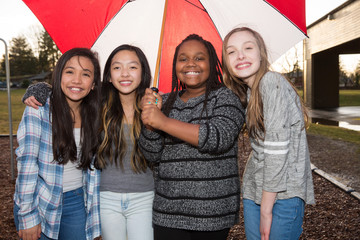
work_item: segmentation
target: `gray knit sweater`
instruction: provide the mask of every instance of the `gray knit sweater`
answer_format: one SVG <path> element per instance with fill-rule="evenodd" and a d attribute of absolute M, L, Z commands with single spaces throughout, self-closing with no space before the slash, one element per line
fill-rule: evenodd
<path fill-rule="evenodd" d="M 244 111 L 238 97 L 227 88 L 223 87 L 210 93 L 208 105 L 208 119 L 204 116 L 200 119 L 204 101 L 204 95 L 190 99 L 185 103 L 178 96 L 170 113 L 169 117 L 188 123 L 200 124 L 198 148 L 161 132 L 154 132 L 143 128 L 140 138 L 140 147 L 147 160 L 159 163 L 156 173 L 155 184 L 155 196 L 153 208 L 153 223 L 159 226 L 189 230 L 204 231 L 215 231 L 231 227 L 238 222 L 240 191 L 237 160 L 238 144 L 238 135 L 244 123 Z M 163 98 L 165 103 L 168 96 L 164 94 Z"/>
<path fill-rule="evenodd" d="M 287 80 L 281 74 L 273 72 L 267 72 L 261 80 L 260 84 L 260 88 L 263 105 L 264 122 L 266 133 L 264 136 L 264 141 L 251 138 L 252 153 L 248 161 L 244 172 L 242 189 L 243 197 L 254 201 L 259 205 L 261 202 L 263 190 L 270 192 L 277 192 L 277 199 L 286 199 L 298 197 L 310 204 L 314 204 L 314 192 L 307 139 L 300 99 Z M 250 88 L 248 94 L 251 94 Z"/>
<path fill-rule="evenodd" d="M 28 87 L 22 99 L 22 102 L 26 101 L 25 100 L 31 96 L 34 96 L 38 102 L 39 101 L 42 105 L 45 105 L 46 101 L 50 94 L 52 89 L 51 85 L 45 82 L 38 82 L 40 83 L 33 84 Z"/>

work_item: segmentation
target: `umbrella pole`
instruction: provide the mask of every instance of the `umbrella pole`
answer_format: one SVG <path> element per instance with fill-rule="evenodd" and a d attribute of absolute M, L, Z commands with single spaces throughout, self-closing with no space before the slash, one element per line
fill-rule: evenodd
<path fill-rule="evenodd" d="M 153 87 L 158 87 L 159 75 L 160 68 L 161 54 L 162 45 L 163 41 L 164 33 L 164 28 L 166 19 L 167 7 L 168 0 L 165 0 L 164 11 L 163 15 L 161 32 L 158 49 L 157 59 L 156 64 L 154 78 L 153 83 Z"/>

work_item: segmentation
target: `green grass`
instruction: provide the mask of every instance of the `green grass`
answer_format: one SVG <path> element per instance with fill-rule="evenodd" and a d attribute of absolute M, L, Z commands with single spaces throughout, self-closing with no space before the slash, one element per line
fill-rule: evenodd
<path fill-rule="evenodd" d="M 12 89 L 11 92 L 11 98 L 12 118 L 12 122 L 13 134 L 16 134 L 18 126 L 21 120 L 22 115 L 25 108 L 25 106 L 21 101 L 21 99 L 25 92 L 25 89 Z M 0 109 L 0 134 L 9 134 L 9 124 L 8 103 L 8 99 L 7 90 L 1 90 L 0 93 L 0 104 L 1 102 Z"/>
<path fill-rule="evenodd" d="M 347 106 L 360 106 L 360 90 L 339 90 L 339 105 L 340 107 Z M 299 94 L 302 99 L 303 97 L 303 90 L 298 90 L 298 94 Z"/>
<path fill-rule="evenodd" d="M 339 99 L 340 97 L 339 103 L 340 107 L 345 106 L 360 106 L 360 90 L 340 90 Z"/>
<path fill-rule="evenodd" d="M 311 123 L 309 128 L 306 132 L 317 135 L 321 135 L 334 139 L 341 140 L 358 144 L 360 149 L 360 132 L 343 128 L 334 126 L 330 126 L 312 123 Z"/>

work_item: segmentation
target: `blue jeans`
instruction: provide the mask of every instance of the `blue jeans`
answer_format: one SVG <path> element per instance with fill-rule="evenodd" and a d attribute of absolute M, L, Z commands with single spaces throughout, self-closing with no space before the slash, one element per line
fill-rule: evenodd
<path fill-rule="evenodd" d="M 303 200 L 297 197 L 292 198 L 280 200 L 276 200 L 275 204 L 274 204 L 272 213 L 273 215 L 272 219 L 272 223 L 270 233 L 270 240 L 275 240 L 279 239 L 284 240 L 292 240 L 299 239 L 302 232 L 302 228 L 304 213 L 305 204 Z M 247 240 L 261 240 L 260 229 L 260 205 L 256 204 L 253 200 L 243 199 L 244 213 L 245 232 Z"/>
<path fill-rule="evenodd" d="M 86 212 L 84 202 L 84 195 L 82 187 L 74 190 L 63 193 L 63 207 L 60 226 L 59 235 L 58 240 L 86 240 L 86 235 L 85 231 L 86 223 Z M 18 215 L 19 207 L 14 203 L 14 218 L 17 231 L 19 224 Z M 52 240 L 42 233 L 40 240 Z"/>
<path fill-rule="evenodd" d="M 119 193 L 107 191 L 100 191 L 100 205 L 101 227 L 103 239 L 110 240 L 126 239 L 131 240 L 153 240 L 152 214 L 152 210 L 154 195 L 154 191 L 134 193 Z"/>
<path fill-rule="evenodd" d="M 86 226 L 86 218 L 87 216 L 85 208 L 83 188 L 79 188 L 74 190 L 63 193 L 63 207 L 61 219 L 60 229 L 59 236 L 59 240 L 86 240 L 86 234 L 85 230 Z"/>

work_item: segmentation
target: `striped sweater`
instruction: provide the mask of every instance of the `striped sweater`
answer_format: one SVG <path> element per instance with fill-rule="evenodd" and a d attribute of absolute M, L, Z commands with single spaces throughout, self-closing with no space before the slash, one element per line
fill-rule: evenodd
<path fill-rule="evenodd" d="M 155 196 L 153 208 L 153 224 L 164 227 L 200 231 L 215 231 L 231 227 L 238 222 L 240 192 L 237 157 L 238 147 L 238 135 L 244 123 L 244 111 L 238 97 L 227 88 L 223 87 L 210 93 L 207 107 L 208 119 L 204 115 L 200 118 L 204 101 L 204 95 L 190 99 L 185 103 L 178 96 L 170 113 L 169 117 L 188 123 L 200 124 L 198 146 L 197 148 L 178 139 L 161 132 L 154 132 L 143 128 L 139 142 L 140 147 L 147 160 L 158 163 L 155 180 Z M 162 100 L 166 101 L 168 95 L 164 95 Z"/>

